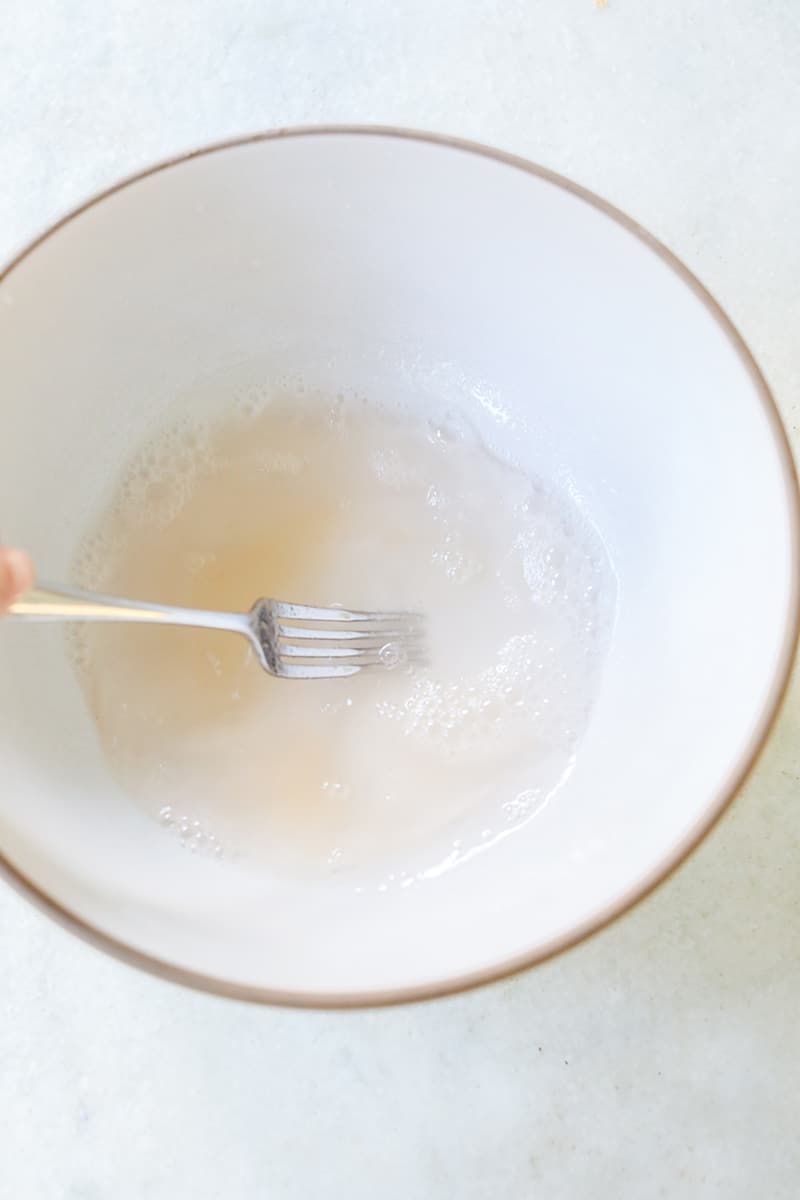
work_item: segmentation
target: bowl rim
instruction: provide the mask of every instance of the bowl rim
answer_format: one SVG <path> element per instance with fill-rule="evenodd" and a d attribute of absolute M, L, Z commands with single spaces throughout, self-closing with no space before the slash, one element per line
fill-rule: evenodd
<path fill-rule="evenodd" d="M 238 1000 L 283 1007 L 325 1009 L 357 1009 L 423 1001 L 454 994 L 506 979 L 576 946 L 625 914 L 680 868 L 727 809 L 751 773 L 773 729 L 786 696 L 800 633 L 800 486 L 788 437 L 774 396 L 742 335 L 712 294 L 673 252 L 631 217 L 595 193 L 559 173 L 517 155 L 457 136 L 391 126 L 362 124 L 323 124 L 272 128 L 211 142 L 156 162 L 95 193 L 55 221 L 0 266 L 0 288 L 27 257 L 77 217 L 126 188 L 145 179 L 198 158 L 256 144 L 309 136 L 341 135 L 410 140 L 461 153 L 474 154 L 534 176 L 557 187 L 594 208 L 645 245 L 692 290 L 716 322 L 749 375 L 767 417 L 781 467 L 791 538 L 789 605 L 780 650 L 770 689 L 753 729 L 722 784 L 688 832 L 644 876 L 574 928 L 540 946 L 487 967 L 432 982 L 382 989 L 332 993 L 274 989 L 239 983 L 175 965 L 119 940 L 75 913 L 18 869 L 0 849 L 0 877 L 55 921 L 90 944 L 124 962 L 173 983 Z"/>

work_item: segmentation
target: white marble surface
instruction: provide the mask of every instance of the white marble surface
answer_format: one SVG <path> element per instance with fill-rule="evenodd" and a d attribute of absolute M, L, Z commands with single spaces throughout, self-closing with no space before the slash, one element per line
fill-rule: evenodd
<path fill-rule="evenodd" d="M 796 689 L 754 778 L 715 833 L 684 869 L 640 908 L 579 950 L 509 983 L 444 1002 L 397 1010 L 337 1015 L 260 1010 L 179 990 L 109 961 L 59 930 L 5 889 L 0 890 L 0 1200 L 128 1200 L 481 1198 L 566 1200 L 797 1197 L 799 1184 L 800 982 L 800 692 Z M 628 210 L 678 252 L 726 306 L 763 364 L 794 434 L 800 373 L 800 7 L 795 0 L 612 0 L 602 9 L 589 0 L 30 0 L 4 0 L 0 22 L 0 258 L 89 192 L 150 161 L 208 139 L 280 124 L 332 121 L 387 122 L 451 132 L 497 144 L 567 173 Z"/>

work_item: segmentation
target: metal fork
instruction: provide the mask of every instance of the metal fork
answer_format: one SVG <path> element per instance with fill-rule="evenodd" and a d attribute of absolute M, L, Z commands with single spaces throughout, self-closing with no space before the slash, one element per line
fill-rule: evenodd
<path fill-rule="evenodd" d="M 44 621 L 74 621 L 128 622 L 188 626 L 227 631 L 247 637 L 263 669 L 280 678 L 315 679 L 348 676 L 367 668 L 391 668 L 425 661 L 424 625 L 420 615 L 408 613 L 375 613 L 299 605 L 261 597 L 247 613 L 201 610 L 130 600 L 40 582 L 7 610 L 7 617 Z"/>

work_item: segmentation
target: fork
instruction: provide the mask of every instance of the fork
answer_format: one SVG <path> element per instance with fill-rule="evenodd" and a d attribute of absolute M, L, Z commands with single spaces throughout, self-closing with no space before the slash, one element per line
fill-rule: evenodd
<path fill-rule="evenodd" d="M 126 622 L 186 626 L 227 631 L 247 637 L 261 666 L 270 674 L 281 678 L 320 679 L 352 675 L 366 668 L 391 668 L 425 661 L 424 624 L 418 613 L 376 613 L 293 604 L 267 598 L 258 599 L 247 613 L 193 609 L 120 598 L 41 582 L 12 604 L 5 617 L 44 621 L 93 622 Z"/>

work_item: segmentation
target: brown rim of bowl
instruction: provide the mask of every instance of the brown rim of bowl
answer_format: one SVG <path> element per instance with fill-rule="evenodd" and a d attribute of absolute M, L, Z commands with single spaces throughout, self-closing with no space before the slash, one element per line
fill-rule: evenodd
<path fill-rule="evenodd" d="M 325 125 L 282 128 L 236 137 L 191 150 L 133 174 L 97 194 L 61 218 L 0 268 L 0 286 L 33 251 L 75 218 L 116 193 L 148 177 L 199 157 L 243 146 L 289 137 L 344 135 L 408 139 L 481 156 L 545 180 L 592 206 L 636 237 L 682 279 L 711 313 L 749 374 L 764 407 L 782 469 L 793 542 L 790 601 L 778 663 L 770 690 L 750 738 L 706 812 L 658 865 L 609 904 L 568 933 L 554 939 L 530 953 L 519 955 L 488 968 L 421 986 L 399 987 L 386 991 L 329 994 L 280 991 L 233 983 L 169 964 L 120 942 L 79 918 L 25 876 L 0 852 L 0 875 L 56 921 L 91 944 L 126 963 L 164 979 L 213 994 L 258 1003 L 299 1008 L 340 1009 L 376 1007 L 425 1000 L 454 994 L 504 979 L 570 949 L 626 913 L 680 867 L 723 814 L 751 772 L 773 728 L 787 690 L 800 629 L 800 489 L 789 442 L 773 395 L 741 335 L 713 296 L 672 252 L 629 216 L 595 194 L 555 172 L 507 152 L 455 137 L 392 127 L 361 125 Z"/>

